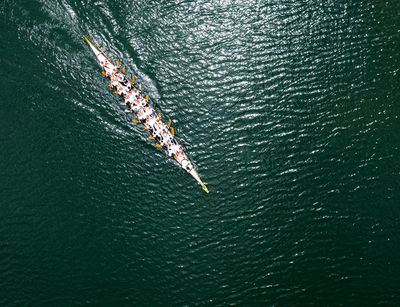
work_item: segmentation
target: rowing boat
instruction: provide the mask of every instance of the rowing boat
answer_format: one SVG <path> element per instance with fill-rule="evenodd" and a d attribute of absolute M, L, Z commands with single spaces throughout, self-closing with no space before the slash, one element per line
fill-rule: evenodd
<path fill-rule="evenodd" d="M 191 162 L 182 148 L 177 142 L 173 134 L 170 130 L 168 125 L 164 124 L 159 116 L 157 118 L 158 127 L 166 134 L 167 138 L 172 140 L 176 146 L 180 148 L 172 157 L 179 165 L 182 168 L 192 176 L 201 186 L 206 193 L 210 192 L 209 191 L 206 185 L 202 181 L 199 175 Z M 91 49 L 95 55 L 99 63 L 102 68 L 111 71 L 118 72 L 118 75 L 124 76 L 125 83 L 121 83 L 117 82 L 119 91 L 126 93 L 132 90 L 132 84 L 126 81 L 125 75 L 118 68 L 118 64 L 114 65 L 110 58 L 106 56 L 104 52 L 100 50 L 94 42 L 90 38 L 85 36 L 84 39 Z M 150 112 L 155 114 L 155 110 L 151 104 L 146 105 L 146 110 L 150 110 Z M 145 129 L 146 127 L 145 123 L 141 121 Z M 139 89 L 135 89 L 136 92 L 141 92 Z M 106 75 L 111 79 L 113 78 L 109 75 Z"/>

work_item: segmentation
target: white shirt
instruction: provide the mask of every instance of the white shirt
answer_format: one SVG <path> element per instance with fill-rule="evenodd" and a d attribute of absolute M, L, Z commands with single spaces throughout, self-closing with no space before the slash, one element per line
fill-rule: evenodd
<path fill-rule="evenodd" d="M 113 71 L 111 67 L 110 69 L 108 66 L 105 66 L 104 68 L 106 72 L 107 75 L 112 75 Z"/>
<path fill-rule="evenodd" d="M 134 96 L 132 92 L 128 93 L 129 96 L 125 99 L 126 102 L 130 102 L 132 104 L 134 100 Z"/>
<path fill-rule="evenodd" d="M 145 116 L 148 117 L 152 114 L 153 111 L 152 110 L 150 107 L 148 107 L 145 112 Z"/>
<path fill-rule="evenodd" d="M 148 119 L 148 125 L 152 127 L 154 126 L 156 120 L 154 119 L 156 118 L 152 118 Z"/>
<path fill-rule="evenodd" d="M 137 114 L 138 119 L 142 120 L 146 118 L 142 109 L 139 109 L 138 113 Z"/>

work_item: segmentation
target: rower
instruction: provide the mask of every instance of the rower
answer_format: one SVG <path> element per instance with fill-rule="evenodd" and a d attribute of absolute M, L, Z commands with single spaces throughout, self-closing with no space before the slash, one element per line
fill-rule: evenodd
<path fill-rule="evenodd" d="M 135 113 L 137 113 L 139 110 L 139 108 L 135 105 L 133 103 L 130 105 L 130 109 Z"/>
<path fill-rule="evenodd" d="M 109 67 L 108 67 L 107 63 L 104 67 L 105 73 L 106 71 L 106 76 L 109 77 L 112 75 L 113 75 L 113 69 Z"/>
<path fill-rule="evenodd" d="M 120 73 L 115 73 L 114 75 L 116 80 L 120 82 L 122 82 L 124 79 L 124 75 Z"/>
<path fill-rule="evenodd" d="M 145 113 L 143 109 L 141 108 L 140 107 L 137 113 L 137 115 L 138 119 L 142 121 L 142 122 L 146 120 L 146 117 L 144 113 Z"/>
<path fill-rule="evenodd" d="M 152 135 L 159 143 L 162 139 L 160 133 L 160 129 L 158 125 L 156 124 L 158 123 L 154 123 Z"/>
<path fill-rule="evenodd" d="M 128 91 L 126 99 L 129 103 L 133 104 L 134 102 L 134 98 L 135 98 L 132 90 L 131 90 L 129 91 Z"/>
<path fill-rule="evenodd" d="M 154 124 L 155 130 L 156 128 L 158 135 L 161 131 L 161 127 L 159 122 L 155 121 Z"/>
<path fill-rule="evenodd" d="M 169 148 L 170 147 L 170 143 L 168 137 L 163 137 L 162 140 L 161 145 L 166 148 Z"/>
<path fill-rule="evenodd" d="M 146 102 L 143 98 L 139 98 L 138 100 L 140 105 L 143 107 L 145 107 L 147 103 Z"/>
<path fill-rule="evenodd" d="M 119 88 L 121 89 L 117 89 L 117 94 L 123 97 L 124 97 L 126 93 L 127 93 L 125 88 L 123 87 Z"/>
<path fill-rule="evenodd" d="M 170 146 L 168 149 L 168 156 L 172 158 L 174 158 L 175 154 Z"/>
<path fill-rule="evenodd" d="M 168 152 L 169 156 L 173 158 L 179 151 L 179 146 L 175 145 L 171 145 L 170 147 L 169 145 Z"/>
<path fill-rule="evenodd" d="M 164 141 L 164 139 L 161 139 L 160 145 L 164 148 L 168 148 L 168 146 L 167 142 Z"/>
<path fill-rule="evenodd" d="M 152 113 L 152 109 L 149 107 L 144 107 L 145 109 L 145 115 L 148 119 L 150 117 Z"/>
<path fill-rule="evenodd" d="M 121 86 L 129 87 L 130 89 L 131 86 L 128 80 L 124 77 L 122 81 L 119 82 L 123 85 Z"/>
<path fill-rule="evenodd" d="M 164 129 L 166 128 L 162 128 L 161 135 L 162 138 L 166 144 L 170 141 L 169 138 L 167 131 Z"/>
<path fill-rule="evenodd" d="M 111 84 L 112 86 L 118 88 L 120 85 L 118 81 L 114 80 L 111 82 Z"/>
<path fill-rule="evenodd" d="M 147 119 L 146 123 L 150 128 L 155 129 L 153 128 L 156 121 L 155 118 L 150 117 L 150 118 Z"/>

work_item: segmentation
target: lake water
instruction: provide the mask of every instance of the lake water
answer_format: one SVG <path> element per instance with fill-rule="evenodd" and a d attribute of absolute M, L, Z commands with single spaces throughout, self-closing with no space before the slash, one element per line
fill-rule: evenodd
<path fill-rule="evenodd" d="M 244 0 L 152 1 L 5 0 L 0 2 L 0 172 L 0 306 L 157 306 L 228 305 L 251 306 L 336 305 L 353 306 L 400 305 L 400 165 L 399 160 L 400 130 L 400 1 L 344 1 Z M 110 91 L 92 52 L 81 38 L 88 34 L 112 59 L 119 59 L 140 81 L 145 92 L 160 105 L 165 119 L 173 118 L 176 135 L 210 189 L 209 194 L 146 139 L 146 133 L 138 126 L 131 125 L 119 105 L 120 99 Z"/>

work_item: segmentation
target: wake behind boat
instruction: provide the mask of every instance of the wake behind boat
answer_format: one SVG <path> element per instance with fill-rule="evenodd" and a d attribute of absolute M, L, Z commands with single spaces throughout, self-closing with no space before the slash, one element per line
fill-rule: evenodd
<path fill-rule="evenodd" d="M 111 80 L 109 87 L 116 89 L 114 93 L 124 98 L 124 104 L 129 108 L 124 111 L 135 115 L 137 119 L 132 120 L 132 123 L 142 124 L 145 130 L 149 131 L 149 140 L 156 140 L 156 147 L 165 149 L 170 157 L 173 159 L 198 182 L 206 193 L 210 192 L 204 183 L 203 183 L 193 165 L 183 150 L 182 146 L 177 141 L 174 135 L 174 130 L 171 126 L 171 121 L 167 124 L 163 123 L 160 113 L 158 115 L 154 108 L 149 102 L 149 97 L 142 94 L 141 90 L 134 87 L 134 77 L 129 81 L 125 75 L 125 68 L 118 69 L 119 65 L 118 61 L 114 64 L 95 44 L 89 37 L 84 37 L 85 42 L 90 46 L 103 70 L 102 74 Z"/>

